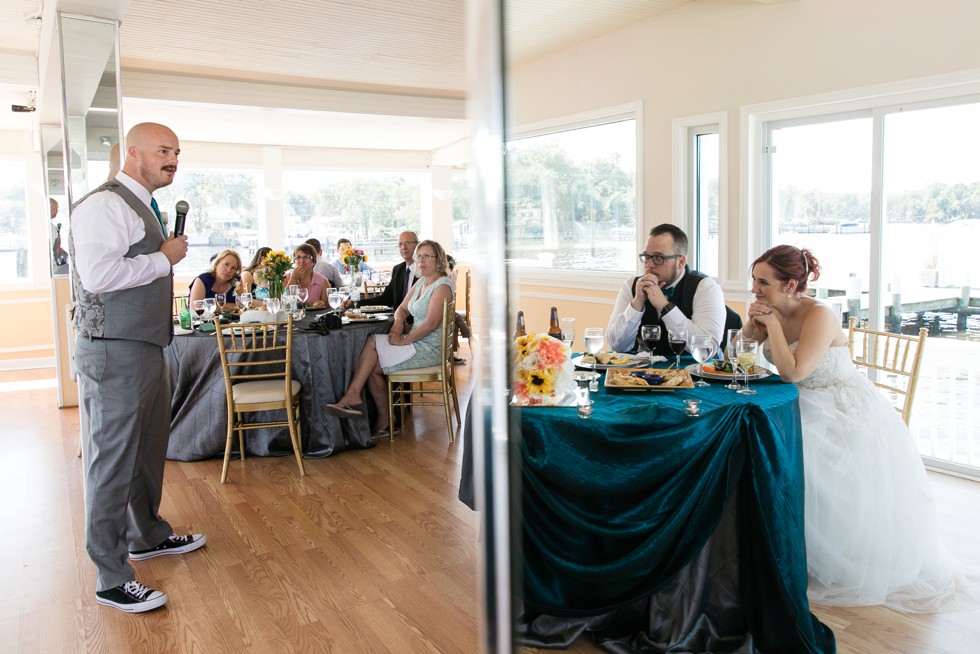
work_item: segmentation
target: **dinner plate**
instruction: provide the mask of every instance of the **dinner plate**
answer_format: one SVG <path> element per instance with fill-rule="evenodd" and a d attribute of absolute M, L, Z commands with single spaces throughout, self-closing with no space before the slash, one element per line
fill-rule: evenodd
<path fill-rule="evenodd" d="M 689 371 L 685 369 L 620 368 L 607 371 L 603 385 L 608 389 L 631 391 L 669 391 L 694 388 L 694 384 Z M 673 385 L 631 385 L 620 383 L 622 378 L 632 378 L 632 372 L 654 375 L 659 375 L 665 378 L 665 382 L 679 377 L 679 382 Z"/>
<path fill-rule="evenodd" d="M 572 357 L 572 361 L 576 368 L 584 370 L 607 370 L 611 369 L 633 367 L 646 364 L 649 359 L 644 355 L 635 355 L 627 353 L 616 353 L 628 359 L 625 363 L 615 364 L 607 364 L 597 363 L 593 366 L 592 362 L 583 362 L 582 359 L 585 355 L 580 355 Z"/>
<path fill-rule="evenodd" d="M 391 311 L 391 307 L 387 306 L 375 305 L 370 305 L 366 306 L 360 306 L 358 310 L 362 313 L 380 313 L 387 312 Z"/>
<path fill-rule="evenodd" d="M 710 363 L 705 363 L 704 370 L 701 376 L 705 379 L 709 379 L 731 381 L 733 374 L 715 370 Z M 749 374 L 748 380 L 764 379 L 774 374 L 771 370 L 759 365 L 755 365 L 751 368 L 756 372 Z M 685 369 L 693 375 L 698 375 L 698 363 L 688 365 Z M 745 379 L 745 375 L 740 372 L 737 376 L 737 380 L 741 380 Z"/>
<path fill-rule="evenodd" d="M 359 318 L 353 318 L 346 316 L 342 316 L 342 321 L 345 323 L 352 323 L 375 322 L 388 320 L 388 314 L 374 314 Z"/>

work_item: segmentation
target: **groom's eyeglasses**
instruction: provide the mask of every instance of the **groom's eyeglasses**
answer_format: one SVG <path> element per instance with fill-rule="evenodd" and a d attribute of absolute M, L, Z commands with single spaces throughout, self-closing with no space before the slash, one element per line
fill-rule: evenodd
<path fill-rule="evenodd" d="M 681 255 L 676 254 L 672 255 L 648 254 L 642 251 L 638 256 L 642 263 L 652 262 L 656 266 L 662 265 L 665 261 L 679 258 Z"/>

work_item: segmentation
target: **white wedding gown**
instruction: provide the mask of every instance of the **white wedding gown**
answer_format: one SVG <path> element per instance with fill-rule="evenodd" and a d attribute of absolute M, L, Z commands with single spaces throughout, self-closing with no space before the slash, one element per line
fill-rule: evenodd
<path fill-rule="evenodd" d="M 798 383 L 802 422 L 805 489 L 805 530 L 810 600 L 819 604 L 844 605 L 870 605 L 885 604 L 902 610 L 931 612 L 945 608 L 944 604 L 957 590 L 957 580 L 965 580 L 957 571 L 957 565 L 939 541 L 937 514 L 927 475 L 908 428 L 882 394 L 851 363 L 847 345 L 830 347 L 812 374 Z M 772 360 L 767 341 L 764 354 Z"/>

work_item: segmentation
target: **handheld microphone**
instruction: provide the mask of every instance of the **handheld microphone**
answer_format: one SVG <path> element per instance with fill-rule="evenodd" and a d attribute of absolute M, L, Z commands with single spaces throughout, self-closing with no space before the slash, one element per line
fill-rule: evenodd
<path fill-rule="evenodd" d="M 176 216 L 174 226 L 174 236 L 176 237 L 183 236 L 186 218 L 189 211 L 189 205 L 186 201 L 182 200 L 177 202 L 175 208 Z"/>

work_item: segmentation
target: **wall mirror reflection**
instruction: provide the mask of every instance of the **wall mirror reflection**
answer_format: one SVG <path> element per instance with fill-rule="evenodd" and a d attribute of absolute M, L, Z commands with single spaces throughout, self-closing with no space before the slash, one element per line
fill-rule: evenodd
<path fill-rule="evenodd" d="M 117 22 L 89 17 L 59 14 L 63 101 L 63 122 L 57 131 L 46 126 L 42 128 L 42 144 L 45 154 L 45 172 L 51 209 L 51 253 L 52 275 L 67 275 L 67 252 L 62 240 L 66 235 L 68 207 L 110 177 L 113 157 L 118 167 L 118 146 L 121 134 Z"/>

